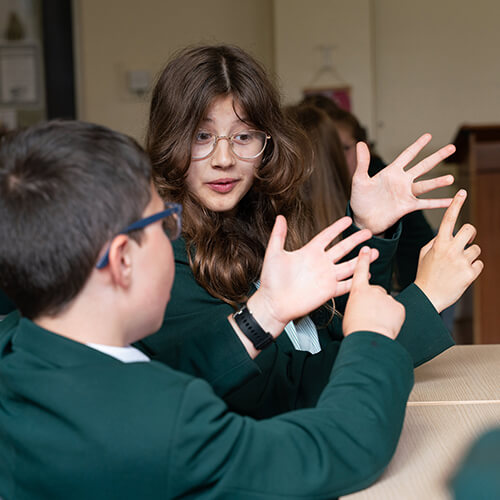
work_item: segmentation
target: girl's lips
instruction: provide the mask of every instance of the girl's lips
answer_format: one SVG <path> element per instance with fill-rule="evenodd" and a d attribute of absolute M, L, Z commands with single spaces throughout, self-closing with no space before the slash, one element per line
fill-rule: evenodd
<path fill-rule="evenodd" d="M 208 186 L 213 190 L 219 193 L 228 193 L 234 188 L 238 181 L 234 179 L 221 179 L 216 181 L 207 183 Z"/>

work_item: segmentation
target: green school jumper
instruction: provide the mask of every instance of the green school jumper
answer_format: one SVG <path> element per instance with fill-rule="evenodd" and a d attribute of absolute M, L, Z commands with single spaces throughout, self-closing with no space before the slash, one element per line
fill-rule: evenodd
<path fill-rule="evenodd" d="M 4 500 L 222 499 L 233 500 L 331 499 L 366 487 L 379 477 L 394 453 L 403 423 L 406 402 L 413 384 L 412 360 L 404 348 L 396 342 L 373 332 L 355 332 L 341 343 L 329 381 L 315 408 L 289 413 L 264 421 L 258 421 L 228 412 L 225 403 L 215 395 L 207 382 L 176 371 L 155 361 L 125 363 L 91 348 L 40 328 L 14 312 L 6 319 L 0 333 L 0 497 Z"/>
<path fill-rule="evenodd" d="M 185 243 L 181 239 L 174 242 L 175 264 L 175 279 L 170 301 L 160 331 L 142 341 L 138 347 L 155 359 L 179 370 L 207 380 L 217 394 L 225 399 L 230 409 L 239 413 L 257 418 L 266 418 L 294 409 L 314 406 L 327 382 L 342 343 L 341 320 L 337 317 L 328 327 L 318 329 L 322 350 L 316 354 L 295 350 L 285 332 L 281 334 L 275 343 L 268 347 L 252 362 L 227 320 L 227 316 L 234 312 L 231 306 L 212 296 L 196 282 L 189 266 Z M 396 298 L 406 307 L 406 319 L 397 341 L 411 354 L 415 366 L 427 361 L 452 345 L 453 341 L 436 310 L 416 285 L 411 285 Z M 383 268 L 371 275 L 390 276 L 391 259 L 384 258 L 384 249 L 380 249 L 382 260 L 389 273 L 384 275 Z"/>

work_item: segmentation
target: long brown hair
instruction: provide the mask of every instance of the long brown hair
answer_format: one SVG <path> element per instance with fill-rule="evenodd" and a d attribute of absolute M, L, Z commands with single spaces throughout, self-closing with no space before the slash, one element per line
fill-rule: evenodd
<path fill-rule="evenodd" d="M 282 112 L 278 93 L 268 78 L 264 69 L 253 57 L 236 46 L 195 46 L 183 50 L 171 59 L 161 73 L 153 91 L 146 145 L 152 161 L 155 182 L 163 197 L 183 204 L 183 232 L 193 273 L 197 281 L 211 294 L 234 306 L 246 300 L 251 285 L 260 275 L 264 253 L 277 214 L 285 215 L 288 223 L 287 249 L 294 249 L 303 245 L 310 235 L 310 220 L 301 199 L 300 186 L 310 173 L 310 148 L 304 135 Z M 216 97 L 231 95 L 243 110 L 249 122 L 272 136 L 265 150 L 252 187 L 238 205 L 236 217 L 207 210 L 186 188 L 186 176 L 191 160 L 190 150 L 193 137 L 208 108 Z"/>
<path fill-rule="evenodd" d="M 305 201 L 310 206 L 313 216 L 314 232 L 320 231 L 344 215 L 347 203 L 350 196 L 350 178 L 342 146 L 334 122 L 324 111 L 312 105 L 305 104 L 286 107 L 286 112 L 307 134 L 311 142 L 314 154 L 313 169 L 311 176 L 303 185 L 303 193 Z"/>

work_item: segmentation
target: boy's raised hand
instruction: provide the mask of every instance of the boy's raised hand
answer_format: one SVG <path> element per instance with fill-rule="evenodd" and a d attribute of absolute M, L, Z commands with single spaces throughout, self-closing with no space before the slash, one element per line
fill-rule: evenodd
<path fill-rule="evenodd" d="M 415 283 L 426 295 L 438 312 L 448 307 L 458 300 L 467 288 L 480 274 L 484 266 L 483 262 L 478 259 L 481 251 L 479 246 L 475 244 L 466 248 L 473 240 L 476 234 L 476 229 L 470 224 L 464 224 L 454 237 L 453 232 L 458 216 L 466 198 L 466 190 L 460 190 L 453 199 L 452 203 L 444 215 L 437 236 L 421 249 Z"/>
<path fill-rule="evenodd" d="M 337 262 L 357 246 L 371 237 L 371 232 L 367 230 L 359 231 L 342 240 L 326 250 L 332 241 L 351 225 L 352 221 L 349 217 L 344 217 L 322 231 L 303 247 L 293 252 L 285 251 L 284 246 L 287 231 L 285 218 L 278 215 L 268 244 L 261 274 L 261 284 L 258 290 L 248 301 L 248 307 L 261 326 L 272 334 L 278 334 L 289 321 L 305 315 L 316 309 L 332 298 L 349 292 L 352 282 L 351 278 L 356 264 L 357 258 L 341 263 Z M 374 261 L 378 256 L 378 251 L 372 250 L 367 254 L 368 261 Z"/>
<path fill-rule="evenodd" d="M 367 145 L 361 142 L 357 144 L 357 167 L 353 177 L 350 203 L 354 214 L 354 221 L 358 227 L 369 229 L 375 235 L 383 233 L 403 216 L 415 210 L 448 207 L 452 200 L 448 198 L 438 199 L 419 199 L 418 196 L 453 183 L 453 176 L 447 175 L 427 180 L 415 182 L 419 177 L 433 169 L 436 165 L 454 152 L 456 147 L 449 144 L 421 161 L 414 166 L 405 170 L 408 165 L 431 139 L 431 134 L 424 134 L 404 151 L 389 165 L 372 177 L 367 174 L 370 161 L 370 155 Z"/>
<path fill-rule="evenodd" d="M 382 287 L 369 284 L 369 273 L 370 251 L 367 247 L 363 247 L 360 252 L 352 280 L 352 285 L 343 320 L 343 332 L 345 337 L 356 331 L 373 331 L 395 340 L 404 321 L 405 315 L 404 306 L 392 298 Z"/>

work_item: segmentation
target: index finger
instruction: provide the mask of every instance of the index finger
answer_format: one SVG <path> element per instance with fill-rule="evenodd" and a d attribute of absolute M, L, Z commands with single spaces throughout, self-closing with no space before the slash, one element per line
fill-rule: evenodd
<path fill-rule="evenodd" d="M 352 280 L 352 287 L 353 289 L 358 287 L 367 285 L 369 278 L 370 253 L 370 248 L 365 246 L 361 249 L 359 254 L 357 263 L 354 272 Z"/>
<path fill-rule="evenodd" d="M 451 238 L 453 236 L 453 232 L 458 216 L 467 196 L 467 192 L 463 189 L 461 189 L 455 195 L 451 204 L 446 211 L 444 215 L 438 231 L 438 238 L 445 237 Z"/>
<path fill-rule="evenodd" d="M 412 144 L 405 149 L 392 163 L 393 165 L 397 165 L 403 168 L 410 163 L 425 146 L 429 143 L 432 138 L 431 134 L 427 133 L 421 136 Z"/>
<path fill-rule="evenodd" d="M 310 243 L 318 244 L 324 249 L 338 236 L 349 227 L 352 223 L 352 219 L 348 216 L 343 217 L 324 229 L 313 238 Z"/>

